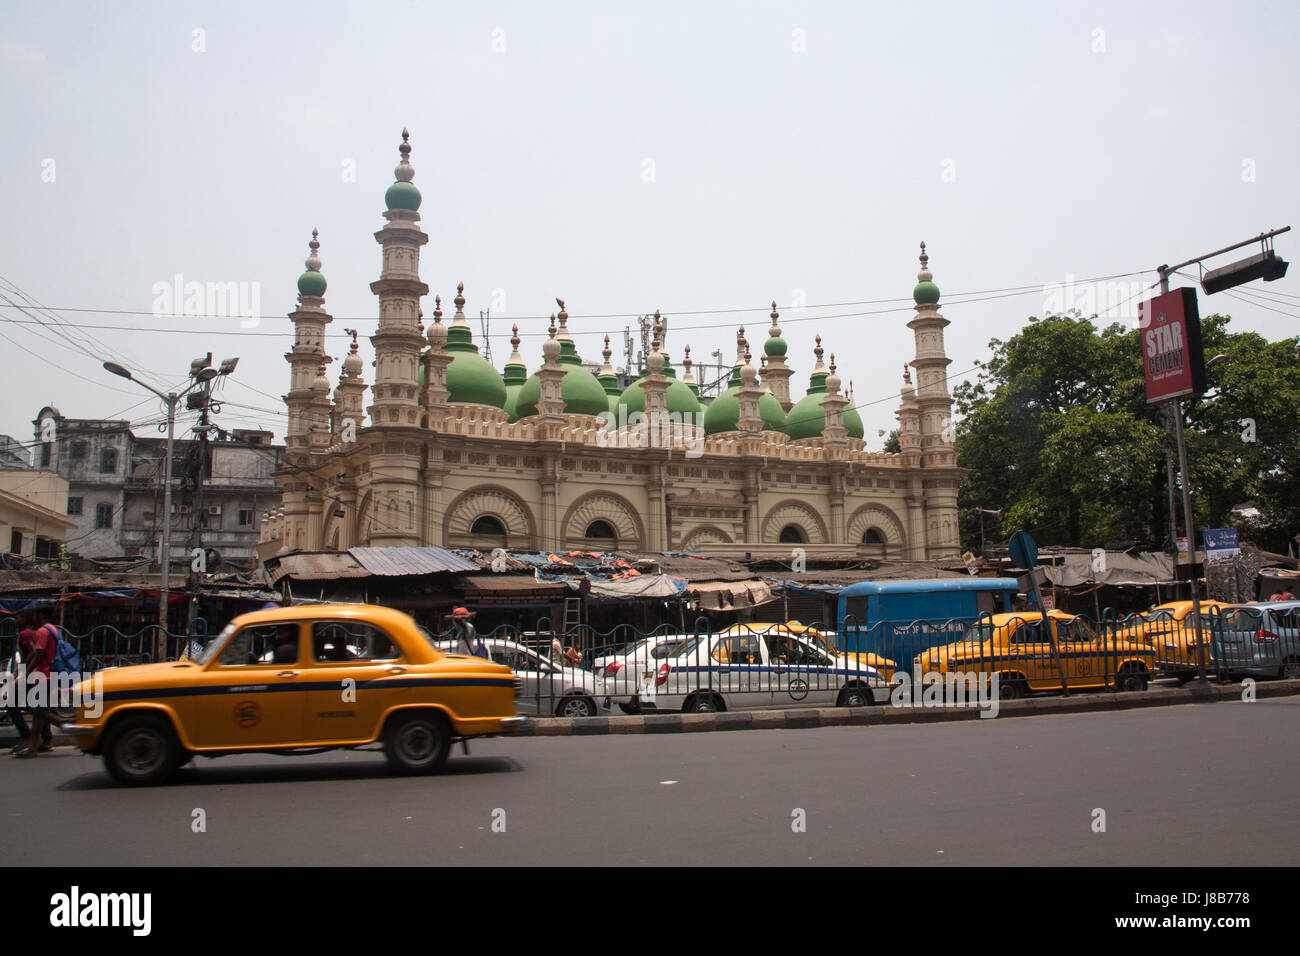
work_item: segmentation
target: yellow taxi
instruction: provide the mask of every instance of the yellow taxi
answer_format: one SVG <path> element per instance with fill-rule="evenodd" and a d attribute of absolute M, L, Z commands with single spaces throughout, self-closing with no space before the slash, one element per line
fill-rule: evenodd
<path fill-rule="evenodd" d="M 915 674 L 999 675 L 999 698 L 1014 699 L 1034 691 L 1060 689 L 1061 682 L 1050 638 L 1045 630 L 1041 611 L 997 613 L 968 626 L 959 641 L 925 651 L 917 657 Z M 1116 687 L 1121 690 L 1145 690 L 1154 671 L 1155 650 L 1142 641 L 1098 637 L 1083 618 L 1057 610 L 1048 611 L 1048 623 L 1056 641 L 1068 688 Z"/>
<path fill-rule="evenodd" d="M 101 756 L 114 779 L 129 785 L 160 783 L 196 754 L 210 757 L 247 752 L 289 753 L 380 744 L 394 773 L 430 773 L 444 764 L 453 740 L 510 732 L 524 721 L 515 710 L 516 680 L 509 668 L 483 659 L 446 653 L 407 614 L 372 605 L 318 605 L 259 611 L 237 617 L 193 659 L 109 669 L 79 685 L 77 724 L 65 728 L 83 752 Z"/>
<path fill-rule="evenodd" d="M 1192 600 L 1180 600 L 1157 605 L 1144 614 L 1128 620 L 1116 633 L 1121 639 L 1141 641 L 1155 649 L 1157 669 L 1185 683 L 1195 677 L 1198 671 L 1199 649 L 1196 639 Z M 1208 666 L 1214 626 L 1222 609 L 1232 606 L 1219 601 L 1201 600 L 1202 638 L 1207 647 L 1206 656 Z"/>

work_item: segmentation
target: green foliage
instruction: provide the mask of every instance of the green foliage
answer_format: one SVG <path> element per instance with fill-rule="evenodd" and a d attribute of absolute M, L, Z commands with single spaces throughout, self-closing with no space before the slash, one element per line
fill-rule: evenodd
<path fill-rule="evenodd" d="M 978 507 L 1005 510 L 1000 529 L 985 528 L 989 539 L 1004 540 L 1016 530 L 1031 530 L 1043 544 L 1091 546 L 1138 541 L 1159 548 L 1168 537 L 1168 487 L 1165 475 L 1166 429 L 1162 410 L 1145 404 L 1139 331 L 1116 325 L 1100 328 L 1076 314 L 1034 318 L 1010 341 L 991 340 L 992 355 L 975 383 L 961 383 L 953 392 L 960 420 L 956 441 L 961 465 L 970 470 L 960 493 L 963 541 L 978 546 Z M 1206 359 L 1222 352 L 1229 360 L 1209 370 L 1207 395 L 1184 406 L 1197 528 L 1232 526 L 1231 508 L 1253 500 L 1264 518 L 1241 527 L 1243 537 L 1285 552 L 1287 537 L 1300 529 L 1300 359 L 1295 338 L 1271 343 L 1254 333 L 1229 333 L 1227 316 L 1212 315 L 1202 321 Z"/>

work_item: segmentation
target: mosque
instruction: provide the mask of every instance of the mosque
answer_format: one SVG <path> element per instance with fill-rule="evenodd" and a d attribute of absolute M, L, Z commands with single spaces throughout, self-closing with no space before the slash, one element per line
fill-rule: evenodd
<path fill-rule="evenodd" d="M 656 334 L 641 377 L 621 390 L 611 364 L 608 336 L 598 374 L 582 366 L 561 299 L 531 375 L 515 328 L 512 354 L 500 372 L 480 355 L 465 315 L 464 287 L 457 288 L 449 323 L 438 296 L 426 331 L 420 300 L 431 291 L 418 272 L 423 233 L 408 134 L 404 129 L 394 183 L 385 191 L 385 225 L 374 235 L 382 250 L 382 274 L 370 287 L 380 303 L 371 385 L 366 383 L 355 333 L 333 393 L 327 378 L 325 280 L 315 231 L 298 289 L 293 348 L 285 356 L 291 368 L 282 507 L 267 528 L 288 549 L 315 550 L 428 545 L 477 549 L 670 551 L 738 555 L 803 547 L 903 560 L 947 559 L 959 554 L 957 495 L 962 474 L 953 448 L 943 318 L 922 243 L 912 328 L 916 355 L 907 363 L 898 408 L 900 453 L 867 451 L 862 422 L 817 335 L 806 394 L 794 401 L 788 353 L 774 302 L 758 369 L 742 328 L 737 338 L 737 359 L 724 393 L 703 405 L 686 348 L 681 377 L 670 361 L 656 315 Z"/>

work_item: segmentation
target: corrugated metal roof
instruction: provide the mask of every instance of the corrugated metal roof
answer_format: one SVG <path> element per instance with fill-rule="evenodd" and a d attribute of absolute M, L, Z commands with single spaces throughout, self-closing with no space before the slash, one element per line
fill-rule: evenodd
<path fill-rule="evenodd" d="M 340 552 L 286 554 L 276 558 L 278 565 L 269 571 L 272 582 L 277 582 L 287 576 L 295 580 L 326 580 L 340 578 L 368 577 L 369 572 L 348 554 Z"/>
<path fill-rule="evenodd" d="M 561 594 L 570 590 L 566 584 L 554 582 L 538 582 L 533 575 L 488 574 L 484 575 L 467 575 L 462 580 L 467 589 L 483 592 L 528 592 Z"/>
<path fill-rule="evenodd" d="M 478 566 L 445 548 L 427 546 L 423 547 L 351 548 L 348 553 L 368 571 L 376 575 L 389 576 L 417 575 L 442 572 L 473 572 L 481 570 Z"/>

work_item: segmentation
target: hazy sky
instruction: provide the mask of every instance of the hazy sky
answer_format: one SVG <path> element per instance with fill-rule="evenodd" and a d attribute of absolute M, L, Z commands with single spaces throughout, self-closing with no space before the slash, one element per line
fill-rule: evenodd
<path fill-rule="evenodd" d="M 346 353 L 345 327 L 359 327 L 369 383 L 380 254 L 375 240 L 403 126 L 409 127 L 425 232 L 421 276 L 447 303 L 464 280 L 470 316 L 491 307 L 494 359 L 504 364 L 511 322 L 519 322 L 530 372 L 556 295 L 565 298 L 581 355 L 596 360 L 606 331 L 622 364 L 622 329 L 656 307 L 671 317 L 668 350 L 676 364 L 686 343 L 698 361 L 718 347 L 730 363 L 740 321 L 757 351 L 766 335 L 768 302 L 779 302 L 796 397 L 806 389 L 815 332 L 857 390 L 871 448 L 893 424 L 903 362 L 912 357 L 910 297 L 922 238 L 944 301 L 952 373 L 962 373 L 1049 304 L 1043 285 L 1148 269 L 1109 288 L 1076 286 L 1055 301 L 1092 311 L 1155 281 L 1154 269 L 1297 220 L 1297 4 L 601 3 L 4 3 L 0 5 L 0 287 L 15 302 L 14 286 L 57 312 L 59 333 L 0 301 L 5 380 L 0 432 L 31 442 L 33 417 L 49 402 L 71 417 L 128 417 L 153 433 L 161 403 L 99 367 L 112 356 L 160 387 L 182 382 L 194 355 L 240 356 L 219 421 L 228 427 L 271 427 L 282 441 L 295 284 L 313 227 L 319 227 L 334 357 Z M 1252 300 L 1202 296 L 1201 313 L 1230 312 L 1235 326 L 1279 338 L 1300 328 L 1299 270 L 1282 282 L 1245 287 Z M 158 284 L 235 282 L 263 316 L 154 317 Z M 1297 234 L 1278 238 L 1283 257 L 1298 258 Z M 1022 286 L 1027 294 L 991 298 L 972 294 Z M 1136 299 L 1103 318 L 1134 319 Z"/>

